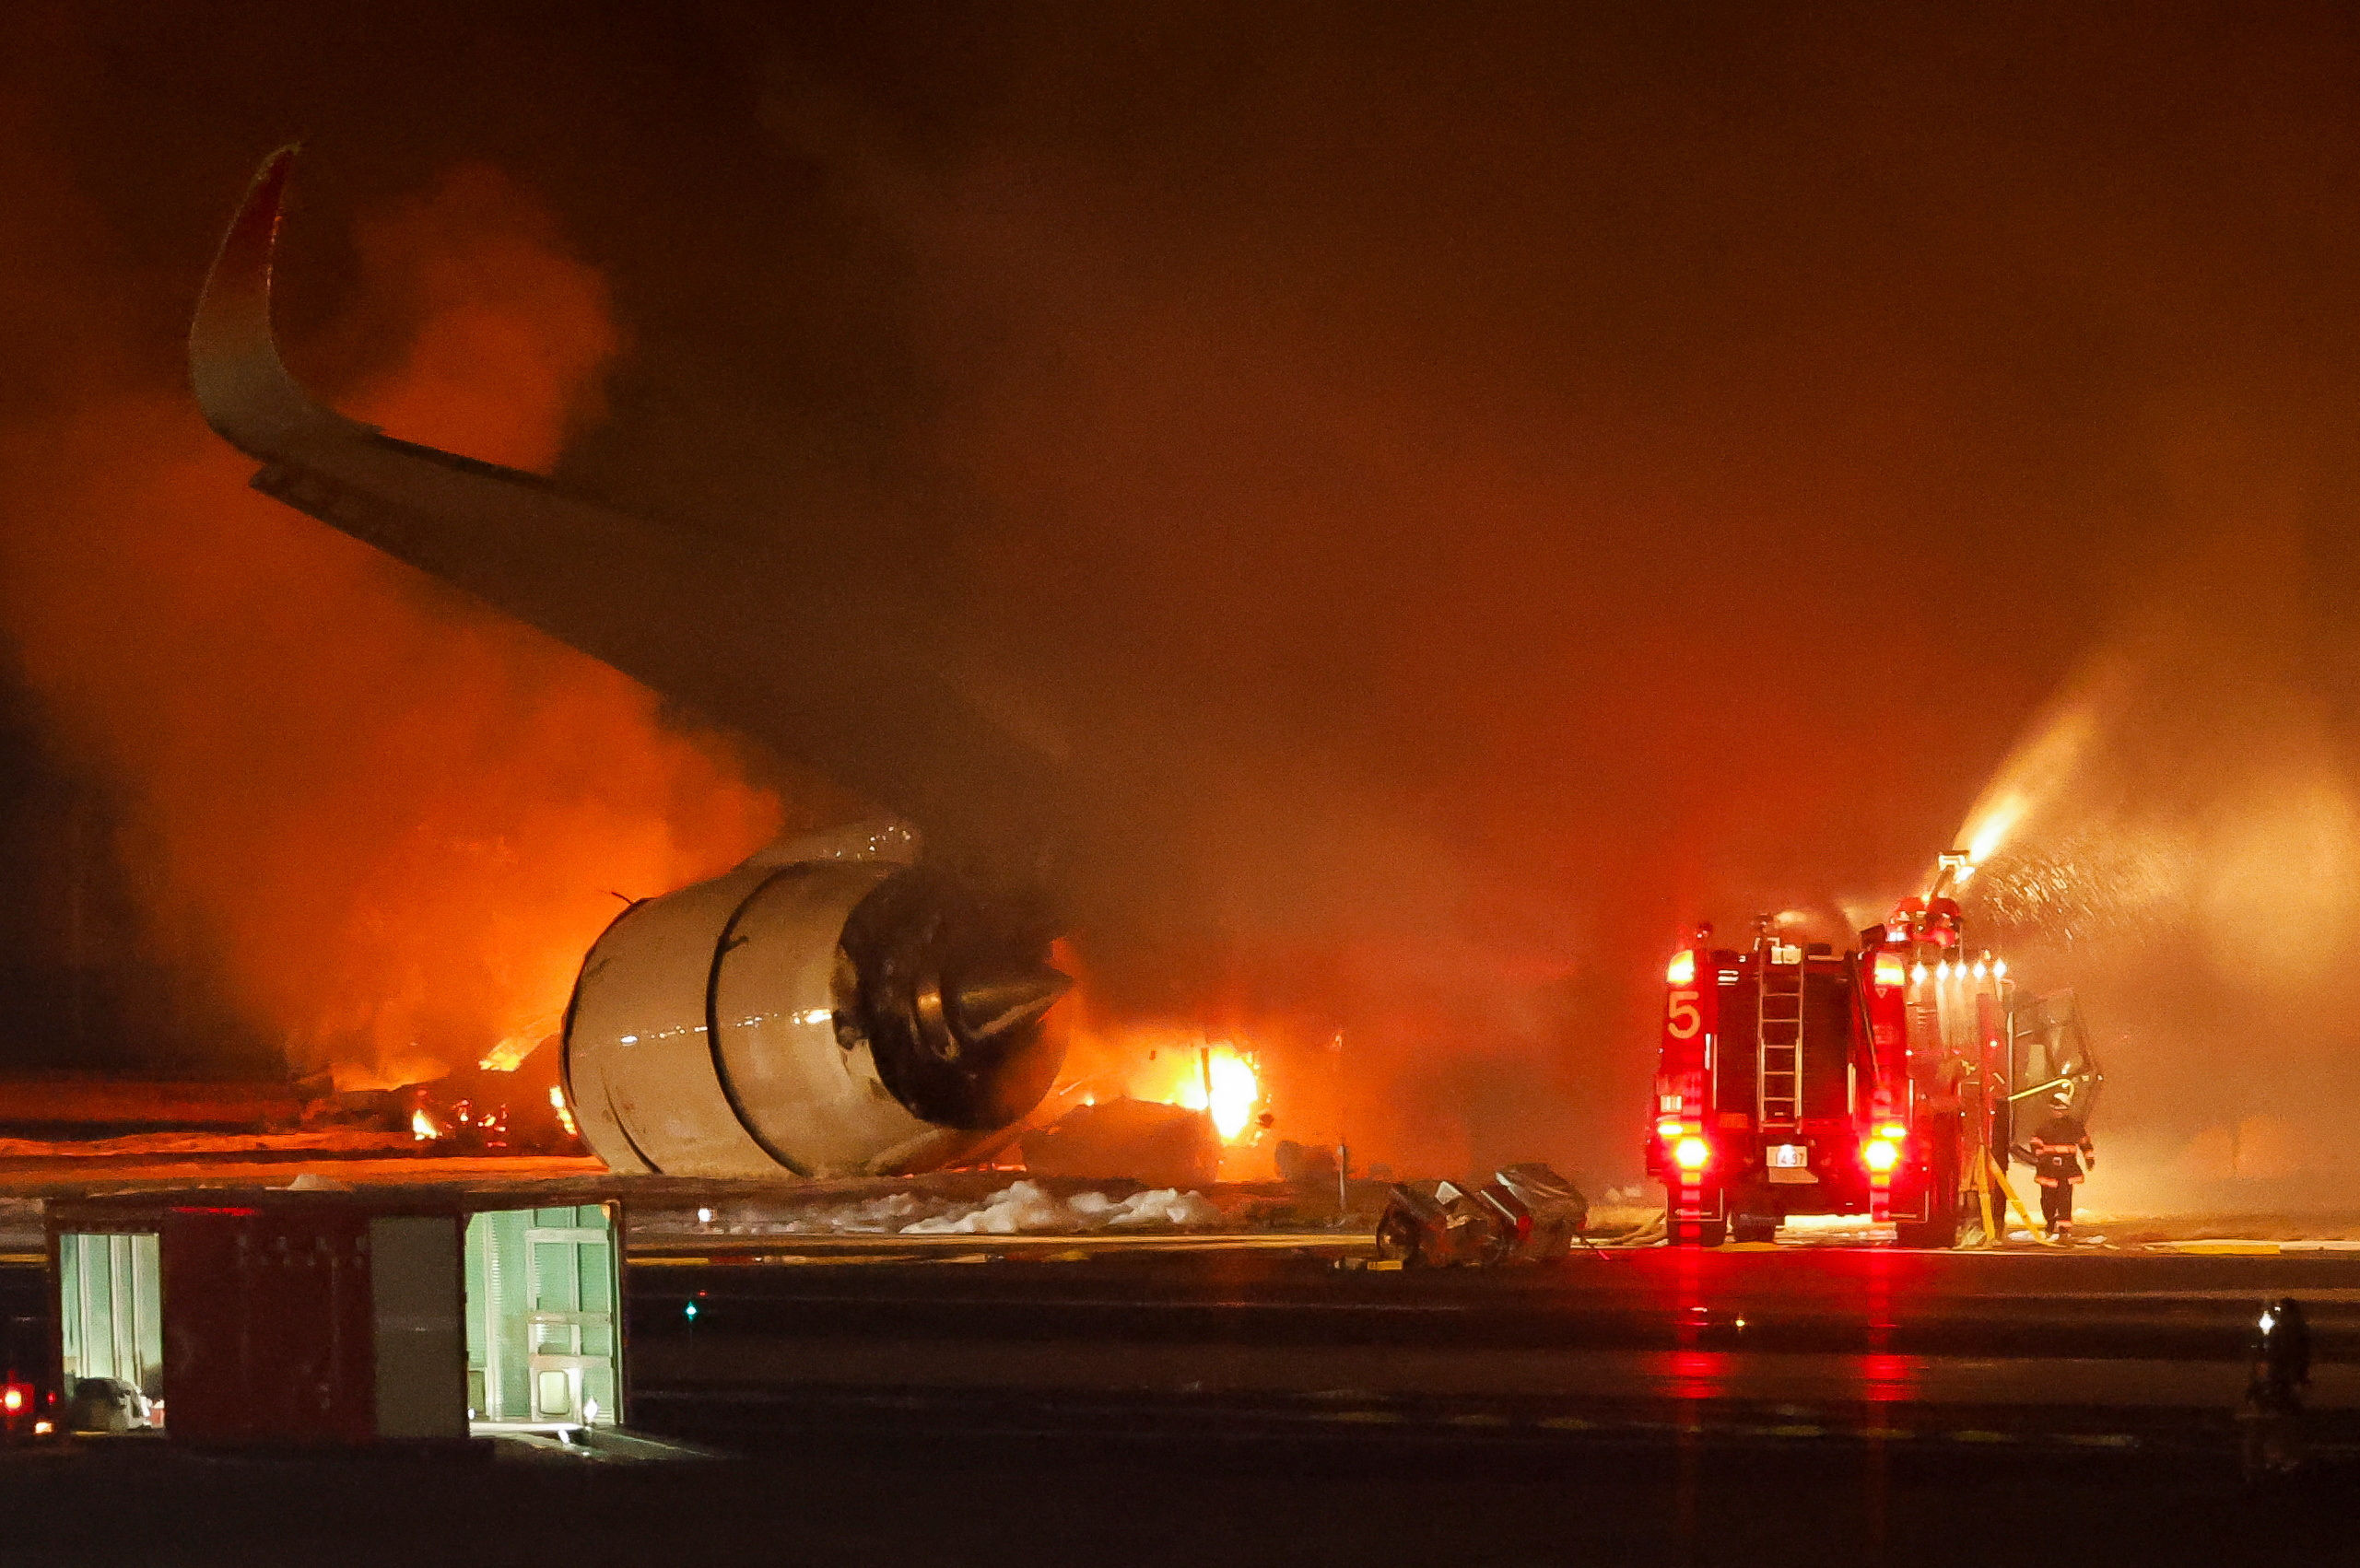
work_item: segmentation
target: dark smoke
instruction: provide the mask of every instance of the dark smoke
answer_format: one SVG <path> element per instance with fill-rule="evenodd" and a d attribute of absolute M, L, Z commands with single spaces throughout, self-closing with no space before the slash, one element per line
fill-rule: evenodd
<path fill-rule="evenodd" d="M 2237 651 L 2139 676 L 2156 720 L 2010 845 L 2018 871 L 2193 856 L 2195 889 L 2063 940 L 2011 913 L 2123 1042 L 2108 1113 L 2172 1160 L 2212 1129 L 2225 1059 L 2264 1116 L 2291 1094 L 2349 1106 L 2329 974 L 2263 984 L 2235 947 L 2290 873 L 2237 832 L 2287 802 L 2331 845 L 2351 771 L 2351 407 L 2360 404 L 2349 20 L 2340 13 L 1788 12 L 1361 5 L 702 8 L 582 18 L 424 6 L 174 8 L 25 28 L 8 68 L 42 197 L 11 205 L 11 284 L 41 308 L 9 331 L 12 530 L 119 527 L 140 486 L 106 482 L 103 517 L 20 476 L 82 402 L 133 392 L 130 445 L 184 456 L 205 495 L 234 493 L 238 467 L 189 436 L 174 344 L 217 225 L 255 156 L 299 127 L 311 133 L 290 322 L 318 374 L 353 387 L 391 373 L 404 341 L 367 317 L 404 286 L 346 237 L 468 164 L 496 167 L 612 294 L 605 423 L 576 432 L 566 476 L 622 499 L 891 585 L 994 697 L 1055 726 L 1131 821 L 1173 824 L 1185 863 L 1116 860 L 1086 891 L 1090 1020 L 1183 1021 L 1269 1042 L 1284 1132 L 1343 1122 L 1382 1158 L 1437 1164 L 1537 1153 L 1600 1176 L 1634 1170 L 1661 959 L 1684 922 L 1794 908 L 1862 920 L 1913 886 L 2045 703 L 2156 600 Z M 170 584 L 190 604 L 239 603 L 336 547 L 299 518 L 241 511 L 285 556 L 197 556 Z M 295 693 L 212 760 L 295 784 L 330 722 Z M 2270 607 L 2173 575 L 2197 540 L 2277 540 Z M 488 721 L 474 729 L 553 759 L 551 800 L 589 789 L 578 737 Z M 38 594 L 10 626 L 31 669 L 55 637 Z M 2149 955 L 2111 981 L 2075 969 L 2100 937 Z M 378 846 L 382 888 L 409 885 L 385 822 L 337 831 Z M 508 636 L 427 597 L 461 643 Z M 114 439 L 73 452 L 83 475 L 123 462 Z M 150 664 L 165 708 L 185 647 Z"/>
<path fill-rule="evenodd" d="M 205 432 L 184 397 L 159 396 L 99 375 L 75 399 L 11 428 L 0 451 L 15 508 L 43 524 L 6 534 L 4 609 L 31 683 L 61 733 L 112 777 L 147 877 L 148 936 L 185 965 L 218 965 L 218 984 L 299 1071 L 330 1067 L 344 1086 L 382 1086 L 432 1078 L 500 1051 L 512 1063 L 554 1033 L 579 955 L 627 896 L 652 894 L 730 864 L 776 830 L 781 808 L 719 758 L 659 726 L 651 696 L 610 671 L 465 604 L 359 546 L 244 491 L 248 464 Z M 467 170 L 364 222 L 357 246 L 384 341 L 402 356 L 350 394 L 355 409 L 392 429 L 517 464 L 546 465 L 568 422 L 595 410 L 598 378 L 617 345 L 599 277 L 558 249 L 546 216 L 510 183 L 481 170 Z M 102 306 L 83 317 L 94 338 L 112 326 Z"/>

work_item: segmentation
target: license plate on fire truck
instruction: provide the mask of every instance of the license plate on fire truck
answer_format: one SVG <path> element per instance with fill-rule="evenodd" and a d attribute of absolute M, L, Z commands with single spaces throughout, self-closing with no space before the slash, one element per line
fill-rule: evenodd
<path fill-rule="evenodd" d="M 1797 1144 L 1776 1144 L 1767 1147 L 1767 1176 L 1772 1182 L 1814 1182 L 1817 1178 L 1808 1170 L 1808 1147 Z"/>

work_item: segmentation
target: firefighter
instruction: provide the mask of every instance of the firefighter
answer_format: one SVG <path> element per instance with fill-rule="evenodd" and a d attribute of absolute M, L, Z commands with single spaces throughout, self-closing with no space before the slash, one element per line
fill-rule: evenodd
<path fill-rule="evenodd" d="M 2040 1187 L 2045 1228 L 2051 1240 L 2071 1241 L 2074 1187 L 2084 1179 L 2084 1168 L 2095 1168 L 2094 1149 L 2083 1122 L 2072 1114 L 2071 1094 L 2061 1092 L 2053 1097 L 2049 1116 L 2033 1130 L 2029 1145 L 2034 1160 L 2036 1178 Z"/>

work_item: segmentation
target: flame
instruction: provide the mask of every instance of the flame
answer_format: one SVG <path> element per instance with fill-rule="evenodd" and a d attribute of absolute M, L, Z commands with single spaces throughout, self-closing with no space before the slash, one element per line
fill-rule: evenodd
<path fill-rule="evenodd" d="M 420 1142 L 432 1141 L 440 1137 L 440 1131 L 423 1106 L 414 1110 L 410 1123 L 414 1140 Z"/>
<path fill-rule="evenodd" d="M 553 1033 L 583 954 L 615 913 L 614 898 L 675 888 L 720 871 L 774 837 L 786 808 L 746 773 L 730 743 L 669 728 L 654 693 L 506 617 L 422 589 L 413 570 L 246 489 L 252 466 L 204 428 L 184 390 L 107 385 L 113 352 L 88 350 L 88 390 L 42 422 L 10 420 L 0 439 L 11 505 L 45 526 L 0 530 L 0 637 L 79 766 L 118 781 L 124 830 L 138 836 L 143 930 L 159 934 L 166 959 L 230 1007 L 254 1039 L 280 1042 L 299 1075 L 326 1067 L 339 1090 L 385 1089 L 518 1065 Z M 354 237 L 363 310 L 340 334 L 385 345 L 374 376 L 342 379 L 352 412 L 401 435 L 512 466 L 545 470 L 600 408 L 606 369 L 624 345 L 601 275 L 572 253 L 531 194 L 476 169 L 360 222 Z"/>
<path fill-rule="evenodd" d="M 550 1031 L 537 1026 L 533 1030 L 503 1037 L 477 1064 L 480 1070 L 497 1072 L 514 1072 L 547 1039 L 553 1036 Z"/>
<path fill-rule="evenodd" d="M 553 1083 L 548 1092 L 549 1102 L 563 1130 L 570 1137 L 579 1137 L 579 1132 L 575 1121 L 566 1102 L 562 1087 Z"/>
<path fill-rule="evenodd" d="M 1156 1054 L 1156 1077 L 1162 1081 L 1162 1091 L 1142 1090 L 1143 1097 L 1158 1099 L 1193 1110 L 1209 1110 L 1218 1134 L 1225 1142 L 1235 1142 L 1248 1129 L 1261 1098 L 1258 1066 L 1251 1054 L 1226 1042 L 1197 1049 L 1168 1048 Z"/>

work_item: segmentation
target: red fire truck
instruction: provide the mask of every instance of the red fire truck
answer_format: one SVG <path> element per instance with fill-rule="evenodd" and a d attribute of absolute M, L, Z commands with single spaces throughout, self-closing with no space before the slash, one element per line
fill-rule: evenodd
<path fill-rule="evenodd" d="M 1932 895 L 1906 900 L 1884 924 L 1861 932 L 1859 947 L 1838 954 L 1829 943 L 1786 943 L 1766 916 L 1749 950 L 1714 948 L 1706 926 L 1670 960 L 1648 1171 L 1666 1184 L 1668 1229 L 1675 1245 L 1769 1240 L 1788 1215 L 1855 1214 L 1893 1225 L 1903 1246 L 1952 1246 L 1970 1221 L 1990 1235 L 2004 1221 L 1998 1182 L 2009 1161 L 2012 1102 L 2061 1090 L 2085 1118 L 2099 1081 L 2067 998 L 2027 1002 L 2022 1021 L 2005 961 L 1965 949 L 1957 903 L 1943 894 L 1963 858 L 1949 856 Z"/>

